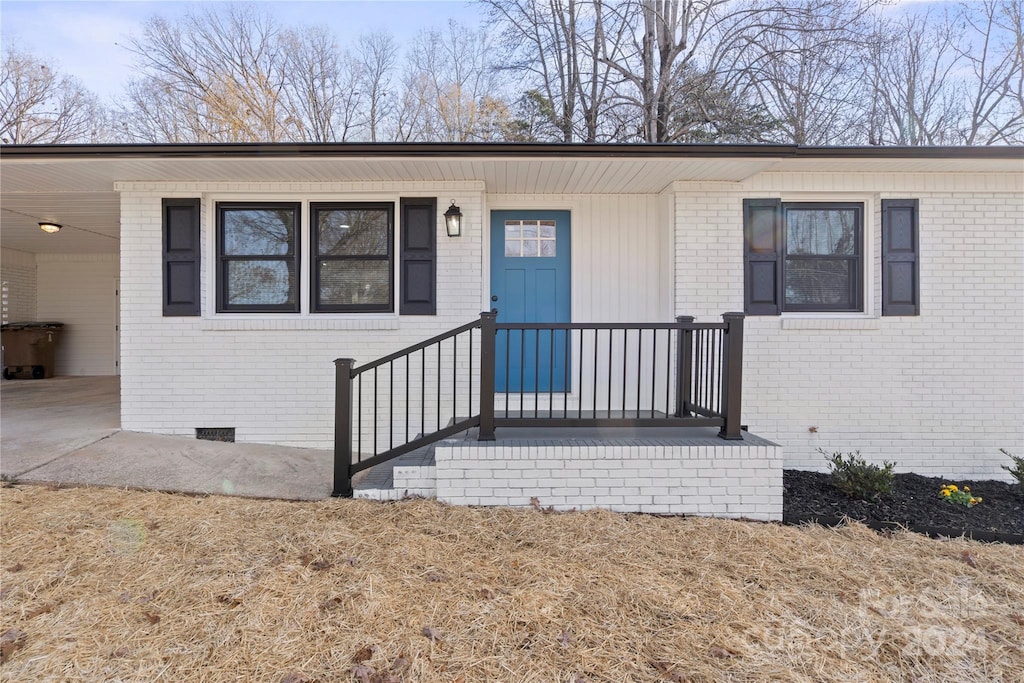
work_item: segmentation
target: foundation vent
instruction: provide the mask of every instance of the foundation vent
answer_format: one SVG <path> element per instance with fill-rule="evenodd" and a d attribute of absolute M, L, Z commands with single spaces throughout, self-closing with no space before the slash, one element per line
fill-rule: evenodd
<path fill-rule="evenodd" d="M 225 442 L 235 442 L 235 428 L 219 427 L 221 428 L 196 428 L 195 430 L 197 439 L 202 440 Z"/>

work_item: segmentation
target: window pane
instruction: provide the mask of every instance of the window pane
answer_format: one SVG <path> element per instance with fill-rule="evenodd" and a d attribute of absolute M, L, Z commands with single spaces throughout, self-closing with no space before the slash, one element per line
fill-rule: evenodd
<path fill-rule="evenodd" d="M 538 225 L 536 221 L 524 221 L 522 227 L 522 234 L 524 238 L 530 237 L 534 237 L 534 238 L 538 236 Z"/>
<path fill-rule="evenodd" d="M 520 228 L 520 221 L 506 221 L 505 226 L 505 234 L 506 238 L 517 238 L 521 235 Z"/>
<path fill-rule="evenodd" d="M 292 262 L 280 260 L 267 261 L 250 260 L 248 261 L 228 261 L 227 266 L 227 304 L 232 305 L 271 305 L 294 304 L 296 288 Z"/>
<path fill-rule="evenodd" d="M 390 230 L 387 210 L 374 208 L 318 210 L 318 247 L 320 255 L 387 255 Z"/>
<path fill-rule="evenodd" d="M 787 244 L 787 255 L 855 255 L 857 251 L 857 212 L 851 208 L 833 208 L 813 209 L 795 208 L 786 210 Z"/>
<path fill-rule="evenodd" d="M 507 239 L 505 242 L 504 256 L 509 257 L 521 257 L 521 240 L 517 239 Z"/>
<path fill-rule="evenodd" d="M 785 303 L 796 305 L 816 305 L 833 308 L 855 308 L 851 285 L 853 278 L 852 267 L 854 263 L 846 259 L 813 259 L 787 258 L 785 276 Z"/>
<path fill-rule="evenodd" d="M 390 293 L 389 262 L 384 260 L 363 261 L 357 260 L 320 261 L 320 304 L 327 306 L 370 304 L 385 306 L 389 305 Z"/>
<path fill-rule="evenodd" d="M 540 243 L 540 255 L 544 257 L 552 257 L 556 256 L 556 242 L 553 240 L 542 240 Z"/>
<path fill-rule="evenodd" d="M 534 257 L 538 256 L 538 242 L 534 239 L 529 240 L 523 240 L 523 257 Z"/>
<path fill-rule="evenodd" d="M 555 221 L 540 221 L 540 237 L 553 238 L 555 237 Z"/>
<path fill-rule="evenodd" d="M 225 255 L 288 255 L 294 252 L 294 233 L 295 213 L 293 208 L 266 208 L 262 209 L 223 209 L 223 223 Z"/>

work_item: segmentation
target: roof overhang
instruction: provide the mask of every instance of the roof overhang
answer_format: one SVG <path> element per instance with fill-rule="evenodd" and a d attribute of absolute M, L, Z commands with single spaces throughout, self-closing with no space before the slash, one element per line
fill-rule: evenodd
<path fill-rule="evenodd" d="M 47 145 L 1 145 L 3 157 L 58 157 L 62 158 L 95 157 L 278 157 L 298 156 L 305 157 L 494 157 L 515 158 L 538 156 L 583 158 L 604 157 L 673 158 L 770 157 L 906 159 L 916 158 L 947 159 L 1023 159 L 1024 147 L 821 147 L 780 144 L 687 144 L 664 143 L 648 144 L 618 143 L 415 143 L 215 143 L 147 144 Z"/>
<path fill-rule="evenodd" d="M 657 193 L 677 181 L 740 182 L 758 174 L 779 172 L 948 173 L 1024 173 L 1024 147 L 808 147 L 785 145 L 572 144 L 474 143 L 353 143 L 237 144 L 87 145 L 11 145 L 0 147 L 0 194 L 4 246 L 34 252 L 79 252 L 116 251 L 121 205 L 115 183 L 146 182 L 193 182 L 216 183 L 273 182 L 324 183 L 373 182 L 437 184 L 482 181 L 489 194 L 556 194 Z M 37 223 L 47 219 L 75 228 L 52 236 L 38 230 Z"/>

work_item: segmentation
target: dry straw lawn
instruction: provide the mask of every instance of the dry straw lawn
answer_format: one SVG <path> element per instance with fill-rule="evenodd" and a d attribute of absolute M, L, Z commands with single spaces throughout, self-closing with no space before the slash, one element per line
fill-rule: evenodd
<path fill-rule="evenodd" d="M 839 531 L 697 518 L 661 518 L 600 512 L 548 514 L 535 510 L 453 508 L 425 500 L 388 504 L 339 500 L 297 503 L 83 488 L 58 490 L 19 485 L 2 489 L 2 630 L 7 632 L 0 678 L 12 681 L 385 681 L 886 681 L 895 680 L 1024 681 L 1024 549 L 956 540 L 941 542 L 908 533 L 885 538 L 857 525 Z"/>

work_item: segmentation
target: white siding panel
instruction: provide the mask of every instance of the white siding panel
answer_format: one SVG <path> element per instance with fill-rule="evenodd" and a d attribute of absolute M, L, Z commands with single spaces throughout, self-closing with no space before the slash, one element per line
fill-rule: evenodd
<path fill-rule="evenodd" d="M 40 320 L 64 322 L 65 326 L 56 354 L 56 375 L 117 375 L 116 326 L 117 320 L 115 282 L 118 275 L 118 258 L 116 254 L 38 254 L 37 258 L 38 268 L 38 281 L 37 316 Z"/>
<path fill-rule="evenodd" d="M 37 279 L 35 254 L 9 249 L 0 249 L 0 307 L 2 311 L 0 315 L 3 323 L 35 320 L 36 314 Z"/>
<path fill-rule="evenodd" d="M 672 322 L 668 213 L 664 198 L 654 195 L 493 195 L 487 197 L 488 210 L 522 209 L 568 209 L 571 213 L 572 255 L 572 321 L 577 322 Z M 582 353 L 578 333 L 574 335 L 570 355 L 572 359 L 572 393 L 564 405 L 561 397 L 554 397 L 555 408 L 611 410 L 650 410 L 653 393 L 659 411 L 664 407 L 668 336 L 659 332 L 656 353 L 653 333 L 647 332 L 639 342 L 637 332 L 630 332 L 625 342 L 622 331 L 593 333 L 589 331 L 583 335 Z M 509 396 L 508 406 L 515 412 L 519 407 L 518 397 Z M 593 380 L 595 353 L 597 357 L 597 389 Z M 624 374 L 629 388 L 624 397 L 621 384 Z M 499 409 L 505 406 L 504 394 L 496 399 Z M 656 373 L 650 364 L 656 355 L 658 367 Z M 636 385 L 638 372 L 640 377 L 639 402 Z M 547 396 L 541 396 L 541 408 L 547 405 Z M 658 377 L 657 386 L 651 387 L 651 377 Z M 613 385 L 608 392 L 608 376 L 613 377 Z M 584 363 L 581 384 L 580 360 Z M 526 397 L 526 404 L 533 405 L 531 397 Z"/>
<path fill-rule="evenodd" d="M 665 256 L 669 231 L 665 210 L 658 195 L 512 195 L 490 194 L 487 198 L 488 210 L 525 209 L 559 209 L 571 211 L 572 225 L 572 318 L 578 322 L 671 322 L 669 263 Z"/>

